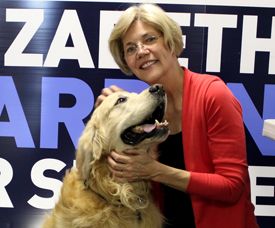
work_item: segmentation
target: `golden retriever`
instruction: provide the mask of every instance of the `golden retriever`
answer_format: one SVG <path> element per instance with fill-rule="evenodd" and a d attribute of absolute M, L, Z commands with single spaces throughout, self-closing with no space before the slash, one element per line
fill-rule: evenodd
<path fill-rule="evenodd" d="M 115 150 L 122 153 L 127 149 L 132 148 L 141 148 L 148 152 L 153 146 L 165 140 L 169 133 L 167 121 L 162 122 L 166 106 L 166 95 L 162 85 L 154 85 L 138 94 L 122 91 L 114 93 L 107 97 L 100 106 L 95 109 L 82 134 L 79 140 L 78 147 L 76 154 L 76 167 L 67 172 L 64 178 L 59 200 L 54 208 L 43 224 L 43 228 L 158 228 L 162 227 L 163 218 L 157 207 L 154 204 L 150 192 L 150 183 L 145 180 L 141 180 L 133 182 L 126 182 L 122 183 L 115 180 L 107 166 L 107 157 L 111 150 Z"/>

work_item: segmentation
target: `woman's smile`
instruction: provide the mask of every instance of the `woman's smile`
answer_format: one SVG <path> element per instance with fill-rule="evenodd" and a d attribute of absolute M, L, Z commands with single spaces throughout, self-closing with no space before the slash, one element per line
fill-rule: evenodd
<path fill-rule="evenodd" d="M 157 60 L 150 60 L 148 61 L 147 61 L 141 64 L 140 69 L 144 69 L 142 70 L 147 69 L 159 61 Z"/>

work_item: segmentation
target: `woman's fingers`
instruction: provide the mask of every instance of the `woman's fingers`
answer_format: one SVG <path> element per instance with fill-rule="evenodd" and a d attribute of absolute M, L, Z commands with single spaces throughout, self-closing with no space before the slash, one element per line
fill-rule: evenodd
<path fill-rule="evenodd" d="M 124 90 L 119 87 L 114 85 L 113 85 L 109 87 L 107 87 L 102 89 L 101 93 L 97 98 L 96 103 L 95 101 L 95 106 L 96 108 L 102 103 L 105 98 L 111 94 L 119 91 L 123 91 Z"/>
<path fill-rule="evenodd" d="M 130 150 L 122 154 L 120 154 L 114 151 L 112 151 L 108 157 L 108 162 L 109 168 L 112 173 L 114 177 L 117 181 L 128 181 L 132 182 L 135 181 L 139 181 L 142 179 L 149 179 L 150 175 L 150 169 L 148 166 L 148 162 L 149 164 L 148 157 L 151 162 L 152 158 L 148 155 L 144 155 L 144 151 Z"/>

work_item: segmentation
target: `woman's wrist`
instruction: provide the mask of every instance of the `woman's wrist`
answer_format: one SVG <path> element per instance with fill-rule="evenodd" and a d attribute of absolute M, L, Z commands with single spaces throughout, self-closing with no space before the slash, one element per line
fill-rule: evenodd
<path fill-rule="evenodd" d="M 155 166 L 154 169 L 157 170 L 153 172 L 154 174 L 152 178 L 150 179 L 153 181 L 158 182 L 171 187 L 177 189 L 181 191 L 186 191 L 187 188 L 189 183 L 190 177 L 190 172 L 186 171 L 187 170 L 182 170 L 171 167 L 158 162 L 153 165 Z"/>

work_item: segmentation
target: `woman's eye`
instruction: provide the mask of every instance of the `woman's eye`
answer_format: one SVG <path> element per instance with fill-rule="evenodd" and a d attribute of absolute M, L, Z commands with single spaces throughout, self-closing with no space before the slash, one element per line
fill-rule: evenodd
<path fill-rule="evenodd" d="M 132 47 L 128 47 L 126 51 L 128 54 L 131 54 L 135 52 L 137 48 L 135 47 L 137 46 L 130 46 Z"/>
<path fill-rule="evenodd" d="M 155 40 L 156 42 L 157 37 L 155 36 L 149 36 L 149 37 L 145 39 L 145 43 L 148 44 L 150 44 L 154 42 Z"/>
<path fill-rule="evenodd" d="M 126 101 L 128 99 L 125 97 L 122 97 L 118 98 L 118 99 L 115 104 L 116 105 L 117 105 Z"/>

